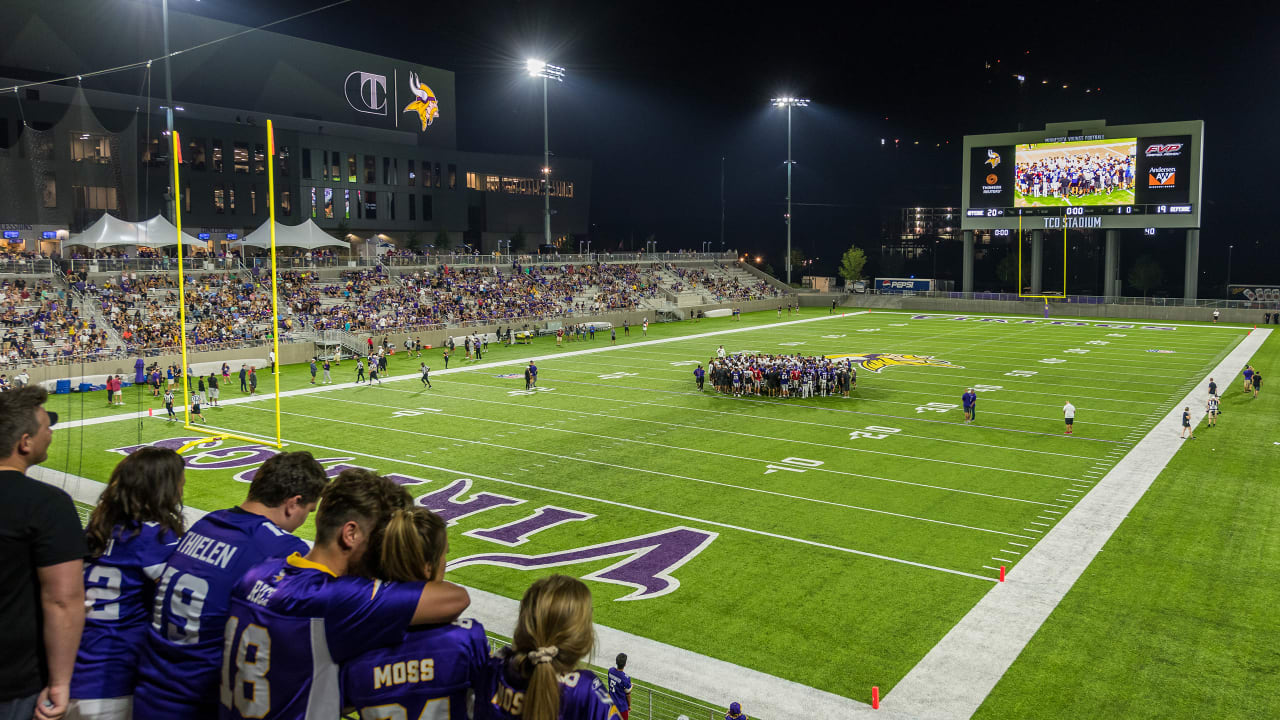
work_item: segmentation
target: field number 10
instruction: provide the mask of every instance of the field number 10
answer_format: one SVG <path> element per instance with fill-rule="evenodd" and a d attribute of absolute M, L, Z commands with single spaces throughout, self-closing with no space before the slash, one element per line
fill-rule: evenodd
<path fill-rule="evenodd" d="M 944 413 L 953 410 L 958 407 L 958 405 L 947 403 L 933 402 L 925 405 L 916 407 L 916 413 L 928 412 Z"/>
<path fill-rule="evenodd" d="M 865 429 L 851 431 L 848 439 L 853 440 L 861 438 L 874 439 L 883 439 L 892 434 L 900 432 L 899 428 L 880 426 L 867 426 Z"/>
<path fill-rule="evenodd" d="M 781 461 L 782 464 L 768 464 L 763 474 L 770 474 L 782 470 L 793 472 L 802 473 L 809 469 L 817 468 L 824 464 L 824 461 L 794 457 L 789 457 Z"/>

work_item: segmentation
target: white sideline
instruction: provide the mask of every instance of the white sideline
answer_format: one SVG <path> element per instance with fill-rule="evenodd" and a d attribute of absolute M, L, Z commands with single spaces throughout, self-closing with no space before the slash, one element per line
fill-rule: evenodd
<path fill-rule="evenodd" d="M 777 327 L 850 317 L 869 313 L 865 310 L 822 316 L 687 335 L 634 342 L 623 345 L 603 345 L 580 350 L 566 351 L 486 363 L 458 366 L 451 369 L 432 370 L 432 376 L 480 370 L 505 368 L 514 365 L 605 352 L 617 349 L 656 345 L 760 329 L 772 329 Z M 54 427 L 54 431 L 134 419 L 143 417 L 142 410 L 128 413 L 61 422 Z M 345 383 L 317 384 L 311 387 L 281 392 L 280 398 L 359 387 L 354 381 Z M 256 395 L 238 397 L 219 402 L 219 406 L 227 406 L 273 399 L 275 393 L 263 392 Z M 418 371 L 406 374 L 391 376 L 382 379 L 386 381 L 413 380 L 420 376 Z M 182 413 L 186 406 L 174 404 L 175 413 Z M 354 358 L 348 361 L 354 369 Z M 268 373 L 263 373 L 268 380 L 272 376 Z"/>
<path fill-rule="evenodd" d="M 1185 441 L 1180 439 L 1181 413 L 1176 406 L 1007 574 L 1007 581 L 993 587 L 903 679 L 882 702 L 882 710 L 895 717 L 968 718 L 981 706 L 985 698 Z M 1177 404 L 1191 408 L 1192 428 L 1204 417 L 1209 376 L 1225 377 L 1225 388 L 1270 334 L 1270 329 L 1255 330 L 1241 342 Z"/>
<path fill-rule="evenodd" d="M 795 708 L 811 708 L 815 717 L 836 718 L 871 716 L 872 710 L 865 704 L 754 670 L 643 637 L 597 624 L 595 628 L 598 641 L 593 651 L 592 663 L 607 668 L 620 651 L 628 654 L 631 674 L 652 685 L 726 707 L 729 702 L 737 701 L 754 713 L 773 718 L 795 717 Z M 465 616 L 480 620 L 488 631 L 508 637 L 513 635 L 518 615 L 519 601 L 475 588 L 468 588 L 472 603 Z M 63 489 L 77 502 L 94 505 L 105 487 L 104 483 L 54 469 L 36 466 L 27 471 L 31 477 Z M 185 507 L 184 514 L 188 527 L 205 515 L 206 511 Z"/>

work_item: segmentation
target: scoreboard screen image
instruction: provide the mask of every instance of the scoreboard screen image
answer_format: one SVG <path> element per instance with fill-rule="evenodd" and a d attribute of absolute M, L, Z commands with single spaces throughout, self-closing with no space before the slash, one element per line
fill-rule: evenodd
<path fill-rule="evenodd" d="M 1014 207 L 1047 207 L 1097 205 L 1134 205 L 1135 199 L 1136 162 L 1138 141 L 1135 137 L 1105 140 L 1022 144 L 1015 146 L 1014 169 Z"/>

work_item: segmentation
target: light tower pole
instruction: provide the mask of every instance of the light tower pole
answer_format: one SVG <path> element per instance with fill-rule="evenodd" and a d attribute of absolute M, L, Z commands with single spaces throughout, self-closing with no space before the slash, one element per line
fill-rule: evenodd
<path fill-rule="evenodd" d="M 791 130 L 792 126 L 791 115 L 791 109 L 796 106 L 805 107 L 811 102 L 807 99 L 789 97 L 773 98 L 771 104 L 776 107 L 785 107 L 787 112 L 787 163 L 786 226 L 786 252 L 785 263 L 787 284 L 790 285 L 792 265 L 791 252 L 791 209 L 792 177 L 792 153 Z"/>
<path fill-rule="evenodd" d="M 563 81 L 565 72 L 564 68 L 549 64 L 543 60 L 529 59 L 526 64 L 530 76 L 543 79 L 544 141 L 544 163 L 542 169 L 542 173 L 544 192 L 544 245 L 551 245 L 551 215 L 549 202 L 550 192 L 549 137 L 548 104 L 548 84 L 549 80 Z"/>

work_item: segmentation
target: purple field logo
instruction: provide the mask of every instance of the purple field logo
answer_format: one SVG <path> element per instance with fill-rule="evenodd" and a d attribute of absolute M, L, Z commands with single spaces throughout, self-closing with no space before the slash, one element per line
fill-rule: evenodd
<path fill-rule="evenodd" d="M 963 367 L 955 365 L 948 361 L 937 358 L 933 356 L 909 354 L 885 353 L 872 353 L 868 354 L 848 354 L 826 355 L 826 359 L 847 359 L 864 370 L 876 373 L 887 367 L 902 366 L 924 366 L 963 369 Z"/>
<path fill-rule="evenodd" d="M 625 586 L 634 590 L 618 600 L 639 600 L 663 596 L 680 588 L 680 583 L 672 574 L 708 546 L 719 534 L 681 526 L 642 535 L 537 555 L 502 553 L 481 553 L 450 561 L 449 569 L 475 565 L 487 565 L 522 570 L 537 570 L 620 558 L 610 566 L 581 578 Z M 416 504 L 434 511 L 452 527 L 461 519 L 498 508 L 522 505 L 528 501 L 488 492 L 472 492 L 472 478 L 457 478 L 415 499 Z M 232 478 L 239 482 L 251 482 L 260 466 L 280 451 L 265 445 L 226 446 L 222 439 L 212 439 L 195 447 L 199 451 L 184 458 L 188 470 L 239 470 Z M 542 506 L 520 519 L 497 526 L 466 531 L 462 535 L 509 547 L 521 546 L 533 536 L 563 524 L 594 519 L 595 515 L 553 506 Z M 331 479 L 345 470 L 364 467 L 350 464 L 354 457 L 316 458 Z M 175 450 L 201 437 L 183 437 L 160 440 L 151 445 Z M 393 473 L 384 475 L 402 485 L 428 484 L 431 480 Z M 125 456 L 148 444 L 112 448 L 107 451 Z"/>

